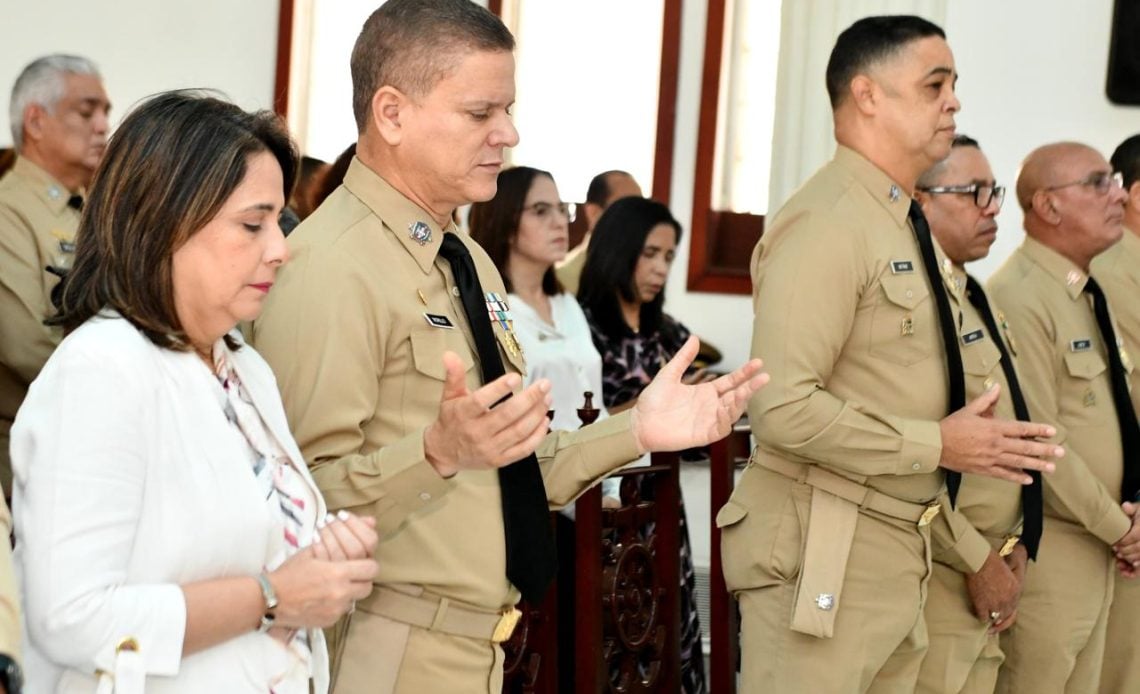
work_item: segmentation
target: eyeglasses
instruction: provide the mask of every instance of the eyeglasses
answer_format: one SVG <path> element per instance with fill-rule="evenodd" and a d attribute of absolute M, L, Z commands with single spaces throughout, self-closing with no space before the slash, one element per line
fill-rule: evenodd
<path fill-rule="evenodd" d="M 1000 210 L 1003 204 L 1007 187 L 990 184 L 974 183 L 967 185 L 957 185 L 922 187 L 917 189 L 930 194 L 948 194 L 973 195 L 976 206 L 983 209 L 987 208 L 992 202 L 996 202 L 996 206 Z"/>
<path fill-rule="evenodd" d="M 538 202 L 523 208 L 524 212 L 528 211 L 532 213 L 541 220 L 548 220 L 556 213 L 562 216 L 569 222 L 575 221 L 576 217 L 576 205 L 573 203 L 561 202 L 554 204 L 547 202 Z"/>
<path fill-rule="evenodd" d="M 1094 189 L 1097 194 L 1102 195 L 1108 194 L 1113 186 L 1123 189 L 1123 174 L 1120 172 L 1109 172 L 1101 171 L 1090 174 L 1084 178 L 1079 180 L 1057 185 L 1046 187 L 1042 190 L 1051 191 L 1078 185 L 1090 187 Z"/>

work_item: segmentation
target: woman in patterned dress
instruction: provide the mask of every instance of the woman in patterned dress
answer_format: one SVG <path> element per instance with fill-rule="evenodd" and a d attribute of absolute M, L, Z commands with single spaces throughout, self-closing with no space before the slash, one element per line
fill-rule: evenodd
<path fill-rule="evenodd" d="M 660 369 L 688 339 L 690 331 L 663 311 L 665 282 L 681 236 L 681 228 L 666 206 L 651 199 L 632 197 L 615 201 L 603 214 L 595 227 L 581 276 L 578 297 L 591 328 L 594 344 L 603 357 L 603 402 L 612 413 L 629 408 Z M 681 508 L 681 662 L 683 692 L 696 694 L 706 692 L 701 634 L 695 596 L 695 576 L 683 502 Z M 686 377 L 686 382 L 700 382 L 707 377 L 698 369 Z"/>

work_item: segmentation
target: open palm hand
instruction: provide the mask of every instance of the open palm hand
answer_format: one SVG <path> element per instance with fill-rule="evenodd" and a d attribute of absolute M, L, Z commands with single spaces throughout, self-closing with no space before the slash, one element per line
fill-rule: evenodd
<path fill-rule="evenodd" d="M 698 352 L 699 342 L 695 337 L 691 337 L 641 393 L 633 410 L 633 430 L 642 451 L 673 451 L 706 445 L 727 436 L 744 411 L 751 396 L 769 380 L 768 374 L 761 372 L 762 362 L 755 358 L 734 371 L 709 382 L 687 385 L 681 381 L 685 372 Z"/>

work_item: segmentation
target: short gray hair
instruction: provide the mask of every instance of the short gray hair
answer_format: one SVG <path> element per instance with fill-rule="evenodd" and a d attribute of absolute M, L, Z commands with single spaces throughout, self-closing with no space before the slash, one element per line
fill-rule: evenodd
<path fill-rule="evenodd" d="M 24 112 L 29 105 L 38 104 L 50 111 L 54 110 L 66 90 L 64 78 L 67 74 L 91 75 L 101 78 L 100 72 L 94 62 L 84 57 L 64 54 L 54 54 L 39 58 L 26 66 L 17 78 L 12 90 L 9 108 L 10 127 L 13 139 L 13 147 L 18 153 L 22 148 Z"/>

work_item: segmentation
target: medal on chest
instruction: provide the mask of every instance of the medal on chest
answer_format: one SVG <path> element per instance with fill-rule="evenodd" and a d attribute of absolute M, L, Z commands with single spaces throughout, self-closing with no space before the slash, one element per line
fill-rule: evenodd
<path fill-rule="evenodd" d="M 503 333 L 504 347 L 513 358 L 518 358 L 522 352 L 521 347 L 513 330 L 513 321 L 510 315 L 509 308 L 503 297 L 496 292 L 486 292 L 486 303 L 490 320 L 493 325 L 498 323 Z"/>

